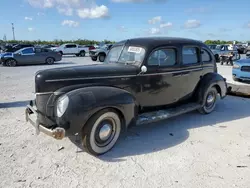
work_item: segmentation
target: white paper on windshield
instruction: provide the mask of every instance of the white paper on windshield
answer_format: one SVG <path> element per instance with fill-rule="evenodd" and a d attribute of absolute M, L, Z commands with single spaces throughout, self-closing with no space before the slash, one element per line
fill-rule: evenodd
<path fill-rule="evenodd" d="M 130 46 L 129 45 L 128 52 L 137 53 L 141 53 L 142 48 L 138 47 Z"/>

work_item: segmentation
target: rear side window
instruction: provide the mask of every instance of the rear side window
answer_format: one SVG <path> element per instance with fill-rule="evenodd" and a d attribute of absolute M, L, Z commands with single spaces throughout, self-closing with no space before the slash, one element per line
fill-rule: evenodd
<path fill-rule="evenodd" d="M 148 65 L 152 65 L 153 67 L 153 65 L 164 66 L 173 66 L 175 65 L 177 61 L 176 60 L 176 50 L 174 49 L 159 49 L 161 50 L 157 50 L 153 52 L 150 56 L 148 60 Z"/>
<path fill-rule="evenodd" d="M 204 49 L 203 48 L 201 54 L 202 52 L 202 61 L 205 62 L 210 62 L 211 61 L 211 57 L 208 51 Z"/>
<path fill-rule="evenodd" d="M 199 51 L 198 48 L 194 47 L 183 47 L 182 52 L 183 61 L 183 65 L 188 65 L 195 64 L 199 63 L 198 52 Z"/>

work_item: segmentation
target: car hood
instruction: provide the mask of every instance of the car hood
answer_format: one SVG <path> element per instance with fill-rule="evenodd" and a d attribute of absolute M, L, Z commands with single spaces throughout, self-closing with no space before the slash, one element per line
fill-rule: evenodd
<path fill-rule="evenodd" d="M 241 66 L 250 66 L 250 59 L 243 59 L 233 62 L 236 63 Z"/>
<path fill-rule="evenodd" d="M 0 57 L 8 57 L 8 56 L 12 57 L 13 55 L 13 53 L 11 52 L 6 52 L 1 54 L 0 53 Z"/>
<path fill-rule="evenodd" d="M 115 64 L 91 64 L 93 65 L 77 66 L 60 68 L 56 68 L 39 71 L 36 73 L 35 80 L 36 88 L 36 92 L 53 92 L 62 87 L 77 84 L 86 84 L 90 83 L 92 84 L 96 82 L 100 83 L 101 82 L 105 82 L 105 80 L 109 78 L 113 78 L 121 76 L 136 75 L 139 68 L 133 65 Z"/>

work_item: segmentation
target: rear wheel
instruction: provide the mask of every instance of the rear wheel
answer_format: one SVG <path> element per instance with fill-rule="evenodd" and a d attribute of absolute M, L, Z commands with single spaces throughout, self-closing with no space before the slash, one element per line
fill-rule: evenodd
<path fill-rule="evenodd" d="M 217 101 L 217 95 L 218 93 L 216 88 L 215 87 L 211 87 L 210 89 L 209 87 L 205 94 L 203 100 L 205 100 L 205 104 L 199 109 L 198 110 L 200 113 L 204 114 L 208 114 L 210 113 L 215 109 Z"/>
<path fill-rule="evenodd" d="M 84 57 L 85 57 L 85 51 L 81 51 L 79 54 L 79 56 Z"/>
<path fill-rule="evenodd" d="M 92 61 L 97 61 L 97 57 L 91 57 Z"/>
<path fill-rule="evenodd" d="M 7 61 L 6 59 L 5 65 L 11 67 L 15 67 L 17 65 L 17 61 L 14 59 L 8 59 Z"/>
<path fill-rule="evenodd" d="M 97 113 L 92 117 L 90 119 L 84 127 L 82 135 L 82 141 L 84 149 L 89 153 L 96 156 L 101 155 L 109 151 L 114 146 L 118 139 L 120 135 L 121 129 L 121 120 L 117 112 L 112 109 L 106 109 L 102 110 Z"/>
<path fill-rule="evenodd" d="M 55 61 L 54 58 L 50 57 L 46 59 L 46 63 L 50 65 L 54 64 Z"/>
<path fill-rule="evenodd" d="M 62 57 L 63 53 L 62 51 L 58 52 L 61 54 Z"/>

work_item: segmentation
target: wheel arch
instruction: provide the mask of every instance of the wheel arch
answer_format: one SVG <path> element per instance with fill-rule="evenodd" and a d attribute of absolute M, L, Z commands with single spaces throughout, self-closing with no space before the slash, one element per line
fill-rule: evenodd
<path fill-rule="evenodd" d="M 217 73 L 208 73 L 202 77 L 197 85 L 195 89 L 194 95 L 196 99 L 197 99 L 199 103 L 203 103 L 204 102 L 203 99 L 204 94 L 208 88 L 213 87 L 215 87 L 217 91 L 220 95 L 221 98 L 223 98 L 226 96 L 227 90 L 227 85 L 224 78 L 219 74 Z"/>
<path fill-rule="evenodd" d="M 79 133 L 90 118 L 101 110 L 110 108 L 115 110 L 118 114 L 122 121 L 122 131 L 126 130 L 128 126 L 132 123 L 134 119 L 137 114 L 137 110 L 138 106 L 136 102 L 135 97 L 130 93 L 125 90 L 119 88 L 108 86 L 90 86 L 73 90 L 67 93 L 70 102 L 65 114 L 64 117 L 57 119 L 57 124 L 61 125 L 66 123 L 68 130 L 67 130 L 70 134 L 74 134 Z"/>

